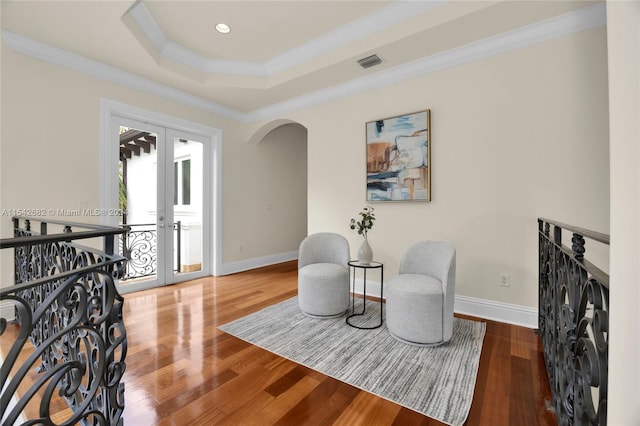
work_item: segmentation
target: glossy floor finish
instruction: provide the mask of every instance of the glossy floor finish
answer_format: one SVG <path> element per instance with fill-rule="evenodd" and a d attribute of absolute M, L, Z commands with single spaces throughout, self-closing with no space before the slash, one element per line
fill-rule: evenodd
<path fill-rule="evenodd" d="M 218 330 L 217 326 L 296 295 L 297 291 L 297 270 L 295 261 L 223 277 L 211 277 L 167 287 L 125 295 L 125 320 L 128 336 L 127 369 L 125 375 L 126 406 L 124 416 L 124 425 L 441 425 L 441 423 L 263 350 Z M 472 406 L 466 425 L 556 425 L 555 416 L 547 411 L 545 401 L 551 398 L 542 358 L 539 337 L 534 330 L 488 321 Z"/>

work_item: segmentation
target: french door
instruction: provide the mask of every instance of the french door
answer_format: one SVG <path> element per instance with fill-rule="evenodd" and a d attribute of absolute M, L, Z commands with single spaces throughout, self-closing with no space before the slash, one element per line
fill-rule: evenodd
<path fill-rule="evenodd" d="M 129 230 L 120 240 L 120 252 L 128 259 L 123 277 L 119 282 L 119 290 L 124 293 L 170 284 L 200 277 L 210 274 L 211 245 L 210 236 L 210 199 L 211 167 L 207 167 L 211 147 L 205 136 L 122 117 L 114 117 L 111 131 L 116 133 L 119 146 L 119 166 L 118 181 L 119 201 L 121 213 L 120 224 L 127 226 Z"/>

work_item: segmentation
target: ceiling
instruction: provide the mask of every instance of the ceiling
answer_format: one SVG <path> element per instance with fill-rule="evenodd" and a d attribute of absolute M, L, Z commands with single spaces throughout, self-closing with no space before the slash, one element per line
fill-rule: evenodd
<path fill-rule="evenodd" d="M 40 56 L 59 56 L 61 65 L 90 64 L 95 73 L 118 72 L 141 84 L 149 84 L 172 91 L 172 96 L 187 97 L 218 105 L 223 110 L 245 114 L 372 78 L 404 72 L 426 58 L 435 58 L 521 28 L 586 8 L 595 3 L 582 1 L 393 1 L 385 0 L 293 1 L 67 1 L 3 1 L 1 5 L 2 38 L 12 48 L 28 54 L 37 49 Z M 356 60 L 376 53 L 383 61 L 379 65 L 364 70 Z M 231 32 L 225 35 L 215 32 L 214 25 L 222 21 L 231 27 Z"/>

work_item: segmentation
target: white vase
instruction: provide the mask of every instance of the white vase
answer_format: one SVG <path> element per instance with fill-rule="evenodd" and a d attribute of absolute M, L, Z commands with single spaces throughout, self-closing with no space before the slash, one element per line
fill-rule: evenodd
<path fill-rule="evenodd" d="M 373 258 L 373 255 L 372 250 L 368 242 L 366 235 L 365 234 L 364 240 L 361 246 L 358 251 L 358 258 L 359 262 L 366 265 L 370 264 Z"/>

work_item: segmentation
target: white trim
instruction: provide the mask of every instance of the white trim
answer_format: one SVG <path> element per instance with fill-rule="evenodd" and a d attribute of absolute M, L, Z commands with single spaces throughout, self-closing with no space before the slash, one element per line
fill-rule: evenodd
<path fill-rule="evenodd" d="M 455 313 L 473 316 L 479 318 L 535 329 L 538 327 L 538 309 L 530 307 L 459 295 L 455 295 L 454 308 Z M 297 251 L 279 254 L 224 264 L 222 269 L 224 275 L 235 273 L 297 259 Z M 377 280 L 367 279 L 367 296 L 380 298 L 381 286 L 376 272 L 370 271 Z M 363 295 L 363 280 L 359 273 L 355 280 L 355 293 Z M 350 289 L 353 284 L 350 276 Z"/>
<path fill-rule="evenodd" d="M 212 183 L 210 199 L 205 198 L 204 202 L 209 204 L 211 212 L 211 270 L 206 272 L 215 276 L 219 274 L 222 257 L 222 208 L 221 204 L 222 196 L 222 131 L 219 129 L 111 100 L 102 98 L 100 102 L 100 160 L 99 164 L 100 180 L 99 206 L 104 209 L 117 204 L 117 189 L 115 185 L 117 174 L 117 160 L 118 150 L 113 148 L 109 142 L 112 128 L 115 124 L 116 116 L 144 122 L 153 125 L 199 135 L 210 141 L 211 168 L 213 173 L 204 176 Z M 106 217 L 102 220 L 110 219 Z"/>
<path fill-rule="evenodd" d="M 152 44 L 156 48 L 158 52 L 162 52 L 169 41 L 169 40 L 143 4 L 142 1 L 136 1 L 125 14 L 130 14 L 134 21 L 144 33 Z"/>
<path fill-rule="evenodd" d="M 249 113 L 244 113 L 156 82 L 61 49 L 50 46 L 2 29 L 2 37 L 12 50 L 17 52 L 85 73 L 154 95 L 243 123 L 250 123 L 276 117 L 288 112 L 330 101 L 401 81 L 488 57 L 581 31 L 606 25 L 606 10 L 603 2 L 517 29 L 481 40 L 364 77 L 262 108 Z"/>
<path fill-rule="evenodd" d="M 15 311 L 14 304 L 10 302 L 6 301 L 0 301 L 0 317 L 6 319 L 9 323 L 9 321 L 13 321 L 15 318 Z"/>
<path fill-rule="evenodd" d="M 245 114 L 232 109 L 174 88 L 85 57 L 74 53 L 39 42 L 6 30 L 2 30 L 2 37 L 12 50 L 42 60 L 76 71 L 84 73 L 134 89 L 157 96 L 240 122 L 244 120 Z"/>
<path fill-rule="evenodd" d="M 457 313 L 476 317 L 525 327 L 535 329 L 538 327 L 538 310 L 534 308 L 488 300 L 459 295 L 455 295 L 454 310 Z M 367 280 L 367 296 L 380 297 L 380 282 Z M 363 280 L 356 278 L 355 285 L 355 294 L 363 294 Z"/>
<path fill-rule="evenodd" d="M 226 275 L 236 273 L 285 262 L 295 260 L 298 258 L 298 251 L 291 251 L 282 253 L 276 254 L 233 262 L 223 264 L 221 270 L 222 271 L 221 275 Z"/>
<path fill-rule="evenodd" d="M 222 154 L 223 146 L 222 139 L 223 131 L 219 130 L 215 143 L 211 150 L 212 160 L 211 158 L 212 170 L 206 171 L 205 178 L 212 179 L 211 193 L 208 200 L 205 197 L 205 202 L 209 202 L 211 211 L 211 221 L 210 228 L 213 232 L 211 241 L 212 257 L 211 274 L 214 276 L 222 275 L 223 270 L 222 265 L 223 254 L 222 250 L 223 244 L 223 233 L 222 196 L 223 192 L 222 177 L 223 176 L 222 169 L 223 165 L 222 160 Z"/>
<path fill-rule="evenodd" d="M 524 306 L 458 295 L 455 296 L 455 312 L 463 314 L 525 327 L 534 329 L 538 329 L 538 309 Z"/>
<path fill-rule="evenodd" d="M 168 38 L 154 19 L 142 1 L 137 1 L 127 12 L 132 16 L 133 20 L 139 27 L 149 40 L 159 54 L 187 66 L 202 72 L 213 74 L 217 73 L 228 74 L 263 77 L 267 76 L 264 65 L 256 62 L 246 62 L 240 61 L 222 60 L 204 57 L 176 43 Z"/>
<path fill-rule="evenodd" d="M 372 281 L 367 278 L 367 296 L 375 297 L 379 298 L 381 289 L 380 282 L 378 281 Z M 362 278 L 356 278 L 355 283 L 355 293 L 361 295 L 364 293 L 364 284 Z M 353 284 L 354 283 L 350 282 L 350 289 Z"/>
<path fill-rule="evenodd" d="M 480 40 L 408 63 L 352 80 L 276 104 L 256 110 L 248 114 L 247 122 L 256 122 L 304 108 L 353 95 L 369 90 L 385 86 L 459 65 L 493 56 L 541 42 L 593 28 L 607 24 L 604 2 L 584 8 L 520 28 Z"/>
<path fill-rule="evenodd" d="M 399 23 L 444 4 L 448 0 L 438 0 L 436 1 L 396 1 L 365 16 L 322 35 L 269 60 L 264 65 L 267 75 L 271 76 L 286 70 L 294 66 L 315 58 L 323 54 L 350 44 L 365 37 L 378 32 L 392 25 Z"/>
<path fill-rule="evenodd" d="M 221 60 L 202 56 L 169 39 L 152 16 L 142 1 L 137 1 L 127 12 L 145 35 L 160 55 L 202 72 L 213 74 L 220 73 L 224 74 L 267 77 L 282 72 L 294 66 L 317 57 L 325 53 L 339 48 L 378 32 L 389 26 L 399 23 L 444 4 L 448 0 L 426 1 L 396 1 L 365 16 L 333 30 L 268 60 L 264 63 L 243 61 Z"/>

